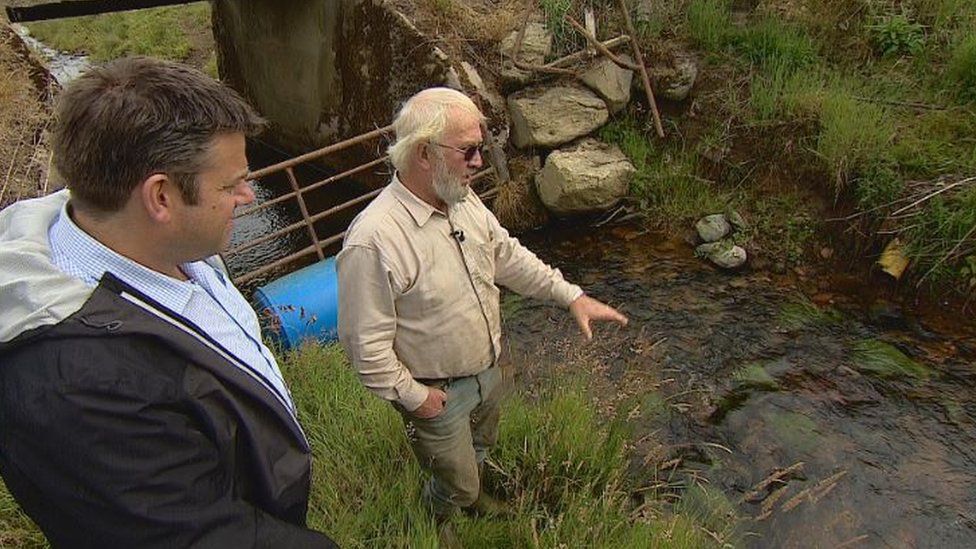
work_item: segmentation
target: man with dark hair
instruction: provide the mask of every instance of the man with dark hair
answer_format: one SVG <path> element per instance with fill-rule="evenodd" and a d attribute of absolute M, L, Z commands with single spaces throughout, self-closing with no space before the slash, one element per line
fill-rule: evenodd
<path fill-rule="evenodd" d="M 255 199 L 246 177 L 245 136 L 259 132 L 265 122 L 232 91 L 199 72 L 180 65 L 146 58 L 128 58 L 91 69 L 63 91 L 53 132 L 54 161 L 69 190 L 15 204 L 0 213 L 0 471 L 9 490 L 55 546 L 88 547 L 332 547 L 329 537 L 305 528 L 310 478 L 310 449 L 274 356 L 261 341 L 256 315 L 230 281 L 218 253 L 229 243 L 234 209 Z"/>

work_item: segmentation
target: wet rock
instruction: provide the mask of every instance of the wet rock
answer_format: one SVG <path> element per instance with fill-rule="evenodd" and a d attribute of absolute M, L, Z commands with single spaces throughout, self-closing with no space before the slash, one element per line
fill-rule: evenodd
<path fill-rule="evenodd" d="M 593 139 L 585 139 L 572 149 L 555 151 L 549 155 L 543 168 L 535 178 L 539 196 L 548 209 L 558 215 L 564 215 L 605 210 L 613 206 L 627 194 L 631 177 L 636 170 L 619 148 L 613 145 L 608 145 Z"/>
<path fill-rule="evenodd" d="M 551 51 L 552 37 L 543 24 L 534 22 L 527 25 L 519 52 L 518 61 L 525 64 L 540 65 L 544 63 L 545 59 Z M 530 81 L 532 77 L 531 73 L 520 69 L 515 66 L 513 55 L 517 39 L 518 31 L 514 31 L 502 40 L 500 47 L 503 60 L 501 74 L 502 82 L 507 85 L 524 85 Z"/>
<path fill-rule="evenodd" d="M 586 135 L 603 125 L 610 118 L 606 103 L 592 92 L 586 89 L 570 87 L 552 87 L 554 88 L 534 89 L 514 94 L 508 98 L 508 106 L 512 123 L 512 141 L 517 148 L 541 147 L 553 148 Z"/>
<path fill-rule="evenodd" d="M 696 249 L 696 255 L 706 258 L 718 266 L 725 269 L 735 269 L 740 267 L 747 261 L 747 255 L 745 250 L 739 246 L 735 245 L 730 241 L 722 241 L 718 242 L 711 242 L 700 245 Z"/>
<path fill-rule="evenodd" d="M 713 214 L 700 219 L 695 226 L 700 239 L 706 243 L 716 242 L 728 235 L 731 231 L 731 226 L 723 214 Z"/>
<path fill-rule="evenodd" d="M 629 103 L 631 96 L 631 87 L 634 75 L 633 71 L 621 67 L 605 57 L 601 57 L 580 79 L 606 102 L 611 113 L 619 112 Z M 634 63 L 632 58 L 625 54 L 619 57 L 627 62 Z"/>

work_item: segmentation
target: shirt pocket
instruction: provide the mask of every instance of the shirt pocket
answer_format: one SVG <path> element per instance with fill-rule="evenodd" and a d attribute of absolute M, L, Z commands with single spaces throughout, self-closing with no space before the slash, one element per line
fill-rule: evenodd
<path fill-rule="evenodd" d="M 477 243 L 472 247 L 473 251 L 470 255 L 472 262 L 471 268 L 472 274 L 482 282 L 494 286 L 495 265 L 494 248 L 492 241 L 485 243 Z"/>

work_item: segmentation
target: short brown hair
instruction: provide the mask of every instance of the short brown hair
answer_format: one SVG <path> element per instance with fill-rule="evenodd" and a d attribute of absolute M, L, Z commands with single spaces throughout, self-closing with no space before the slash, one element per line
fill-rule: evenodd
<path fill-rule="evenodd" d="M 116 212 L 126 203 L 135 187 L 153 173 L 166 173 L 178 183 L 184 200 L 191 204 L 197 201 L 196 176 L 203 167 L 212 138 L 221 133 L 242 133 L 248 137 L 262 130 L 266 122 L 234 91 L 200 72 L 180 64 L 143 57 L 131 57 L 113 61 L 87 71 L 65 89 L 59 101 L 53 133 L 53 149 L 55 166 L 75 199 L 84 206 L 105 212 Z"/>

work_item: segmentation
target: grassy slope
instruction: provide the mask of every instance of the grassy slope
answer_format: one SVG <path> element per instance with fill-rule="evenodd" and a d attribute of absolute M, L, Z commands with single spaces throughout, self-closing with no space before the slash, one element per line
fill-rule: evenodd
<path fill-rule="evenodd" d="M 802 0 L 798 2 L 767 2 L 748 13 L 734 13 L 726 0 L 673 0 L 660 4 L 643 30 L 645 46 L 651 51 L 665 43 L 687 43 L 700 52 L 703 62 L 695 118 L 672 116 L 671 138 L 660 144 L 652 136 L 642 111 L 618 118 L 603 130 L 603 137 L 620 144 L 639 169 L 633 190 L 652 220 L 663 225 L 686 226 L 697 216 L 731 207 L 747 215 L 755 230 L 748 236 L 771 260 L 797 262 L 810 243 L 810 237 L 845 225 L 817 225 L 810 221 L 820 213 L 808 203 L 810 187 L 820 188 L 829 207 L 844 213 L 865 212 L 854 220 L 861 238 L 858 253 L 873 254 L 895 234 L 904 242 L 913 261 L 911 276 L 951 282 L 966 292 L 976 287 L 976 185 L 961 185 L 957 190 L 923 202 L 910 218 L 886 219 L 893 211 L 937 189 L 937 184 L 976 176 L 976 3 L 965 0 L 915 0 L 898 3 L 900 7 L 866 0 Z M 706 153 L 725 147 L 732 152 L 716 167 L 705 160 Z"/>
<path fill-rule="evenodd" d="M 210 6 L 204 2 L 182 6 L 164 7 L 31 23 L 27 27 L 39 40 L 58 50 L 86 54 L 96 61 L 103 61 L 129 55 L 143 55 L 184 62 L 205 70 L 216 77 L 216 60 L 210 24 Z"/>
<path fill-rule="evenodd" d="M 728 541 L 733 535 L 726 509 L 703 489 L 692 490 L 694 500 L 669 512 L 662 502 L 651 499 L 638 509 L 633 502 L 626 475 L 628 456 L 622 431 L 602 421 L 577 384 L 567 382 L 533 402 L 517 394 L 506 404 L 490 482 L 509 496 L 520 513 L 511 520 L 458 518 L 457 531 L 465 547 L 655 547 L 665 545 L 678 548 L 712 546 L 717 535 Z M 436 529 L 419 502 L 422 474 L 410 451 L 398 413 L 363 388 L 338 348 L 310 345 L 284 359 L 282 369 L 291 389 L 314 454 L 314 475 L 309 515 L 311 527 L 329 532 L 344 547 L 436 547 Z M 5 492 L 0 489 L 0 545 L 7 547 L 43 547 L 43 539 Z"/>

